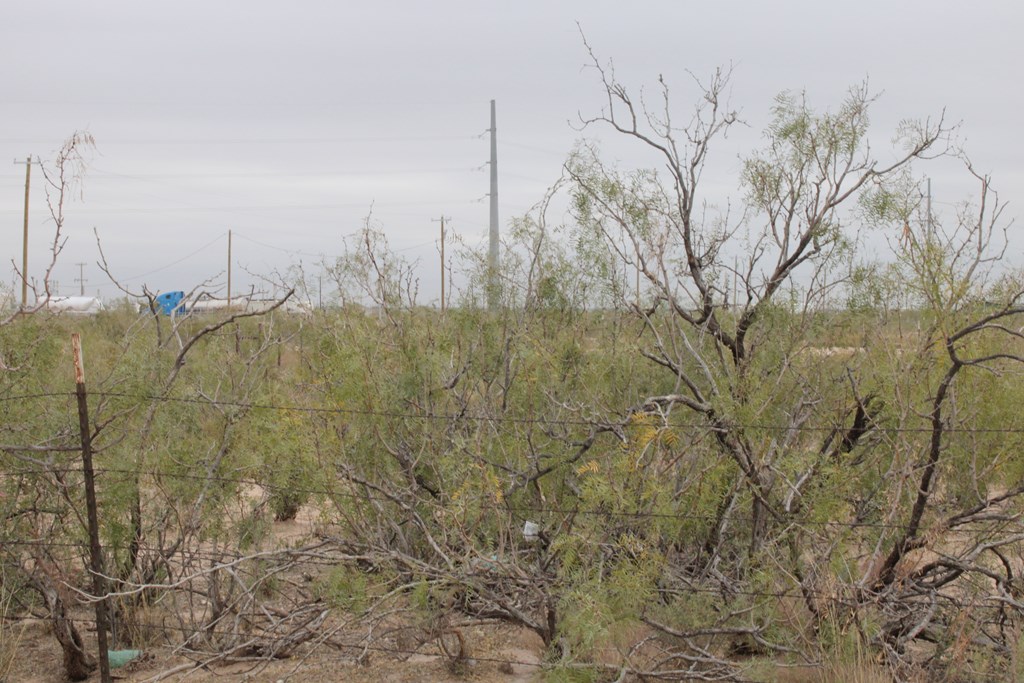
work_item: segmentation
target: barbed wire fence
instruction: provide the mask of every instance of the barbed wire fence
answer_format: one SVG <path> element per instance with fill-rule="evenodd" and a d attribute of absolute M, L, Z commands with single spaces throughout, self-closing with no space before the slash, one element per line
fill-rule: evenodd
<path fill-rule="evenodd" d="M 304 413 L 419 421 L 476 421 L 494 424 L 593 427 L 596 420 L 546 417 L 538 418 L 467 413 L 431 413 L 397 410 L 379 410 L 319 405 L 304 405 L 218 400 L 196 396 L 176 396 L 114 391 L 93 391 L 91 397 L 149 403 L 174 403 L 281 413 Z M 162 469 L 97 466 L 90 473 L 106 484 L 121 476 L 203 481 L 235 486 L 257 486 L 266 491 L 280 491 L 387 504 L 395 502 L 393 498 L 345 486 L 332 487 L 282 486 L 261 478 L 208 473 L 192 473 Z M 503 501 L 476 501 L 476 508 L 525 520 L 527 515 L 590 516 L 608 518 L 689 520 L 711 522 L 715 516 L 691 512 L 628 511 L 574 506 L 527 505 Z M 82 561 L 90 547 L 89 543 L 26 538 L 2 538 L 0 548 L 36 548 L 78 550 L 56 558 L 66 562 Z M 811 597 L 842 602 L 843 597 L 834 591 L 817 592 L 795 583 L 791 591 L 729 589 L 731 593 L 755 599 L 804 601 Z M 54 462 L 36 466 L 3 467 L 0 472 L 4 477 L 48 475 L 87 475 L 88 466 Z M 903 530 L 903 524 L 852 520 L 844 521 L 794 519 L 793 524 L 809 528 Z M 81 448 L 66 438 L 41 445 L 22 446 L 0 444 L 0 453 L 33 453 L 39 455 L 75 452 Z M 191 557 L 210 562 L 209 572 L 235 566 L 249 557 L 240 552 L 207 551 L 190 550 Z M 334 644 L 335 649 L 386 654 L 393 656 L 406 656 L 423 653 L 423 646 L 408 648 L 368 643 Z M 44 391 L 0 397 L 0 403 L 38 401 L 66 401 L 69 411 L 77 396 L 74 392 Z M 734 425 L 750 431 L 829 433 L 838 426 L 750 424 Z M 949 425 L 946 433 L 981 434 L 1023 434 L 1024 427 L 961 427 Z M 985 519 L 983 526 L 959 525 L 961 531 L 991 530 L 994 522 L 1014 530 L 1020 529 L 1021 515 L 1010 514 L 1001 519 Z M 106 543 L 97 548 L 104 553 L 149 551 L 160 554 L 167 549 L 155 546 Z M 512 666 L 544 666 L 535 661 L 476 656 L 475 661 Z M 872 427 L 880 433 L 930 433 L 932 427 L 897 427 L 879 424 Z M 707 431 L 715 428 L 707 423 L 675 420 L 672 424 L 673 429 Z M 992 607 L 997 597 L 978 600 L 954 599 L 958 608 Z M 85 603 L 104 604 L 110 596 L 99 591 L 94 594 L 75 588 Z M 237 631 L 218 631 L 216 621 L 203 627 L 205 635 L 238 635 Z M 197 628 L 163 623 L 160 628 L 192 635 Z M 694 593 L 721 594 L 722 590 L 693 584 L 685 589 Z M 3 622 L 17 622 L 40 617 L 3 615 Z M 75 617 L 76 621 L 95 625 L 100 631 L 99 621 Z M 276 652 L 269 648 L 266 659 L 272 659 Z M 334 561 L 329 558 L 318 558 L 328 565 Z M 438 656 L 445 656 L 442 643 Z M 583 546 L 593 542 L 582 538 Z M 310 555 L 309 562 L 319 561 Z M 737 676 L 728 680 L 745 680 Z"/>

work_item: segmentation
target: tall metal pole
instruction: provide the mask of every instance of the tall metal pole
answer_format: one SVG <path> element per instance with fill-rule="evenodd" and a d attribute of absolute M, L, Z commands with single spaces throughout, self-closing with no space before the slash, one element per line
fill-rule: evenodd
<path fill-rule="evenodd" d="M 231 264 L 232 232 L 229 228 L 228 235 L 227 262 L 227 308 L 231 309 Z"/>
<path fill-rule="evenodd" d="M 445 224 L 446 218 L 443 214 L 439 219 L 440 225 L 440 261 L 441 283 L 440 308 L 443 314 L 446 309 L 446 289 L 445 266 L 445 239 L 446 235 Z"/>
<path fill-rule="evenodd" d="M 496 130 L 496 107 L 495 100 L 490 100 L 490 107 L 491 121 L 490 134 L 490 216 L 488 274 L 488 306 L 493 309 L 498 306 L 499 258 L 499 232 L 498 199 L 497 153 Z"/>
<path fill-rule="evenodd" d="M 28 217 L 30 190 L 30 172 L 33 161 L 29 155 L 24 162 L 14 161 L 15 164 L 24 163 L 26 167 L 25 196 L 24 205 L 23 246 L 22 283 L 22 296 L 21 305 L 22 309 L 27 308 L 28 270 Z"/>
<path fill-rule="evenodd" d="M 440 247 L 441 267 L 441 310 L 444 314 L 446 306 L 445 279 L 445 229 L 444 216 L 441 216 L 441 223 Z"/>
<path fill-rule="evenodd" d="M 99 535 L 98 513 L 96 496 L 91 443 L 91 433 L 88 414 L 83 357 L 80 337 L 79 333 L 72 333 L 72 345 L 80 430 L 86 500 L 88 529 L 90 542 L 90 565 L 93 581 L 93 592 L 97 599 L 95 607 L 101 683 L 111 683 L 107 635 L 108 622 L 105 579 Z"/>

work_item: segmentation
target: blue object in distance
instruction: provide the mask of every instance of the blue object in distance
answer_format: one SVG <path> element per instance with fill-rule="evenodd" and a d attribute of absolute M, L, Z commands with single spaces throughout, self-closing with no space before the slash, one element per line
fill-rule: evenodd
<path fill-rule="evenodd" d="M 160 294 L 155 299 L 156 303 L 164 315 L 170 316 L 186 312 L 182 304 L 184 297 L 184 291 L 173 291 Z"/>

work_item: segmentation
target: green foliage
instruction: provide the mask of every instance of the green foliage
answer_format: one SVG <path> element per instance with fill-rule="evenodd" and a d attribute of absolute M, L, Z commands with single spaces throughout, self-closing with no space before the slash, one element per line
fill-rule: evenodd
<path fill-rule="evenodd" d="M 318 579 L 314 587 L 316 595 L 327 603 L 348 613 L 353 613 L 357 614 L 362 612 L 370 605 L 370 578 L 364 573 L 354 568 L 344 565 L 336 565 Z"/>
<path fill-rule="evenodd" d="M 79 329 L 85 342 L 96 441 L 103 542 L 119 586 L 170 584 L 202 595 L 212 613 L 244 598 L 271 599 L 292 585 L 264 555 L 231 565 L 232 579 L 205 567 L 274 544 L 274 523 L 311 509 L 322 541 L 344 558 L 314 580 L 313 597 L 352 614 L 369 614 L 389 600 L 430 633 L 459 617 L 501 618 L 535 630 L 561 662 L 547 673 L 554 680 L 599 680 L 595 662 L 698 662 L 709 667 L 740 652 L 767 656 L 793 650 L 839 665 L 868 665 L 863 644 L 887 643 L 885 652 L 906 657 L 908 631 L 927 621 L 914 636 L 953 653 L 1000 618 L 1002 643 L 1021 622 L 1010 599 L 1021 546 L 1002 523 L 1020 516 L 1024 438 L 1014 431 L 1023 397 L 1019 273 L 982 274 L 991 254 L 980 222 L 963 220 L 942 239 L 918 228 L 916 185 L 906 166 L 881 174 L 867 144 L 869 95 L 860 87 L 834 112 L 816 113 L 799 94 L 777 98 L 763 148 L 746 157 L 740 179 L 749 204 L 740 224 L 705 204 L 697 191 L 713 115 L 701 108 L 686 136 L 647 118 L 661 140 L 690 140 L 690 151 L 664 146 L 665 170 L 614 169 L 583 145 L 567 163 L 572 224 L 552 227 L 543 215 L 523 217 L 510 230 L 496 305 L 485 308 L 492 280 L 479 253 L 466 266 L 468 283 L 445 312 L 419 306 L 412 266 L 389 251 L 382 232 L 371 223 L 329 269 L 345 305 L 302 317 L 275 313 L 209 330 L 213 318 L 160 319 L 123 307 L 93 318 L 28 317 L 0 327 L 0 348 L 16 371 L 0 372 L 0 443 L 26 446 L 2 451 L 3 568 L 29 580 L 28 568 L 43 567 L 60 583 L 76 586 L 78 563 L 31 555 L 17 540 L 81 549 L 85 537 L 68 335 Z M 854 222 L 909 231 L 888 262 L 853 262 Z M 968 593 L 986 606 L 976 613 L 954 609 Z M 912 146 L 927 142 L 923 128 L 906 129 Z M 738 281 L 739 301 L 725 295 L 728 281 Z M 963 519 L 984 527 L 972 538 Z M 632 282 L 639 265 L 643 292 Z"/>
<path fill-rule="evenodd" d="M 597 683 L 603 680 L 601 672 L 595 668 L 579 667 L 570 667 L 566 665 L 556 665 L 543 671 L 543 679 L 548 683 Z"/>

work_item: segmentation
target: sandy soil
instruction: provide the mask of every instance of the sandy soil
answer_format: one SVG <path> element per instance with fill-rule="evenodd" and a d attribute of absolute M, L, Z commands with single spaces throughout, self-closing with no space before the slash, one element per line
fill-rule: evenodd
<path fill-rule="evenodd" d="M 485 625 L 462 629 L 471 657 L 459 671 L 451 671 L 447 660 L 433 641 L 414 648 L 415 654 L 372 651 L 364 664 L 355 664 L 351 651 L 343 653 L 325 645 L 315 648 L 302 648 L 287 660 L 238 663 L 196 671 L 188 659 L 177 655 L 168 646 L 145 651 L 141 659 L 114 671 L 114 680 L 138 683 L 155 680 L 203 683 L 244 681 L 254 683 L 285 681 L 319 683 L 346 681 L 360 683 L 434 681 L 455 683 L 463 681 L 527 683 L 538 680 L 543 644 L 536 635 L 526 630 L 503 625 Z M 53 683 L 65 680 L 60 649 L 45 620 L 28 620 L 9 627 L 0 640 L 0 648 L 15 647 L 17 654 L 9 671 L 0 670 L 0 683 Z M 294 521 L 275 522 L 269 545 L 281 547 L 298 545 L 315 534 L 318 514 L 305 507 Z M 92 614 L 81 608 L 75 608 L 74 613 L 89 652 L 96 653 L 95 631 L 88 629 Z M 87 681 L 100 681 L 99 673 L 95 673 Z M 258 496 L 260 491 L 249 491 L 249 495 Z"/>
<path fill-rule="evenodd" d="M 529 683 L 539 681 L 540 641 L 532 634 L 509 626 L 473 628 L 466 636 L 475 655 L 461 671 L 453 672 L 433 645 L 424 645 L 422 652 L 403 660 L 389 654 L 373 653 L 364 665 L 357 664 L 349 657 L 326 647 L 299 654 L 289 659 L 270 662 L 237 663 L 204 671 L 190 671 L 189 662 L 163 648 L 146 652 L 142 659 L 113 672 L 115 680 L 139 683 L 179 670 L 162 679 L 168 681 L 189 681 L 197 683 L 230 682 L 274 683 L 281 681 L 320 683 L 347 681 L 362 683 L 436 681 L 444 683 L 476 682 L 481 683 Z M 12 669 L 0 681 L 24 683 L 52 683 L 64 680 L 59 645 L 42 624 L 32 623 L 27 625 L 19 644 L 19 655 Z M 95 633 L 84 633 L 88 649 L 95 651 Z M 101 679 L 96 672 L 88 681 L 96 682 Z"/>

